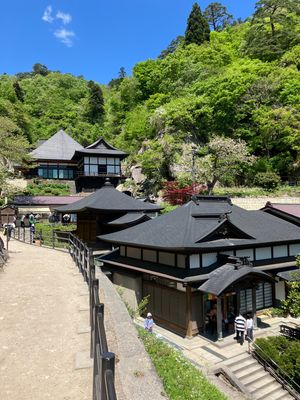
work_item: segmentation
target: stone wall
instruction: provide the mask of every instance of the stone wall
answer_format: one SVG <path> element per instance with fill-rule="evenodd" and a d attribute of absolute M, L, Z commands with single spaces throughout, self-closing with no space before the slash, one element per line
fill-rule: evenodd
<path fill-rule="evenodd" d="M 97 277 L 99 281 L 100 301 L 104 303 L 105 324 L 109 351 L 115 352 L 117 361 L 116 364 L 116 388 L 118 400 L 164 400 L 166 399 L 161 381 L 158 377 L 150 359 L 137 335 L 137 331 L 121 299 L 111 281 L 101 272 L 97 272 Z"/>
<path fill-rule="evenodd" d="M 264 207 L 267 202 L 275 203 L 296 204 L 300 204 L 300 197 L 291 197 L 287 196 L 279 197 L 271 197 L 266 196 L 262 197 L 244 197 L 246 198 L 238 197 L 232 197 L 231 199 L 233 204 L 243 208 L 247 210 L 258 210 Z"/>

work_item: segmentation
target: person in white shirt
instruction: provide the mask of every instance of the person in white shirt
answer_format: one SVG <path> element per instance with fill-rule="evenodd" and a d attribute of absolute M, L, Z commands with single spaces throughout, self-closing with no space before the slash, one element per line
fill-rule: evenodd
<path fill-rule="evenodd" d="M 248 342 L 248 352 L 250 355 L 250 345 L 253 340 L 253 319 L 251 314 L 247 314 L 246 325 L 246 339 Z"/>
<path fill-rule="evenodd" d="M 246 332 L 246 320 L 240 312 L 239 314 L 235 319 L 235 326 L 236 338 L 238 342 L 240 342 L 241 345 L 243 345 L 244 341 L 244 335 Z"/>
<path fill-rule="evenodd" d="M 147 316 L 144 321 L 144 329 L 151 333 L 153 332 L 153 327 L 154 323 L 153 318 L 151 313 L 149 312 L 147 315 Z"/>

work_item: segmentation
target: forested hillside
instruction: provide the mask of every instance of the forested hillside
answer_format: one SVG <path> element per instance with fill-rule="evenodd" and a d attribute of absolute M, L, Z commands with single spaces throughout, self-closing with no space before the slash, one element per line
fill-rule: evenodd
<path fill-rule="evenodd" d="M 255 156 L 252 160 L 240 160 L 237 168 L 222 177 L 223 184 L 253 184 L 256 173 L 275 172 L 284 179 L 297 177 L 298 173 L 300 142 L 300 8 L 298 0 L 267 0 L 258 2 L 254 16 L 244 23 L 235 21 L 227 14 L 219 21 L 210 20 L 209 7 L 203 14 L 194 6 L 187 25 L 185 36 L 179 36 L 154 60 L 147 60 L 134 66 L 132 76 L 127 76 L 122 68 L 118 78 L 114 79 L 106 86 L 87 81 L 80 77 L 48 71 L 44 65 L 36 64 L 31 73 L 20 73 L 15 76 L 1 75 L 0 80 L 0 117 L 15 124 L 32 144 L 53 134 L 62 127 L 77 140 L 84 144 L 102 135 L 119 148 L 131 153 L 130 162 L 141 165 L 150 182 L 158 184 L 164 179 L 173 180 L 191 169 L 194 157 L 197 181 L 208 182 L 204 161 L 213 162 L 206 157 L 215 150 L 207 145 L 214 138 L 223 137 L 247 142 L 246 152 Z M 200 31 L 192 26 L 201 18 Z M 208 22 L 213 30 L 207 33 Z M 196 152 L 191 145 L 197 145 Z"/>

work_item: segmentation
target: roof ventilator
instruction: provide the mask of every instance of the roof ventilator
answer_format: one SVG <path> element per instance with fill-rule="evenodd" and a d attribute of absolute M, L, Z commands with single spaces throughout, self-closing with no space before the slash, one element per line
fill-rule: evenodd
<path fill-rule="evenodd" d="M 234 256 L 229 256 L 228 259 L 228 261 L 232 263 L 234 266 L 235 270 L 239 269 L 244 266 L 252 266 L 252 264 L 249 260 L 250 257 L 248 256 L 240 256 L 242 257 Z"/>

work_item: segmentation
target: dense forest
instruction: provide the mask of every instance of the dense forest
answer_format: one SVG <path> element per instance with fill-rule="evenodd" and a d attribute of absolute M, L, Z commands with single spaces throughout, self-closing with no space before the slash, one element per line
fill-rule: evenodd
<path fill-rule="evenodd" d="M 255 185 L 258 179 L 297 179 L 299 172 L 300 128 L 300 6 L 298 0 L 260 0 L 256 5 L 255 14 L 245 21 L 236 21 L 220 3 L 212 3 L 202 12 L 199 6 L 195 4 L 188 19 L 186 31 L 181 33 L 156 59 L 150 59 L 135 65 L 131 76 L 127 76 L 123 67 L 118 76 L 107 85 L 101 85 L 83 78 L 48 70 L 43 64 L 35 64 L 31 72 L 18 73 L 14 76 L 3 74 L 0 78 L 0 134 L 23 135 L 32 146 L 41 138 L 48 138 L 61 127 L 82 144 L 88 144 L 101 135 L 117 147 L 130 153 L 128 165 L 141 165 L 151 188 L 159 188 L 163 181 L 183 180 L 187 185 L 192 180 L 213 185 L 218 181 L 225 185 Z M 219 169 L 219 175 L 213 173 Z"/>

